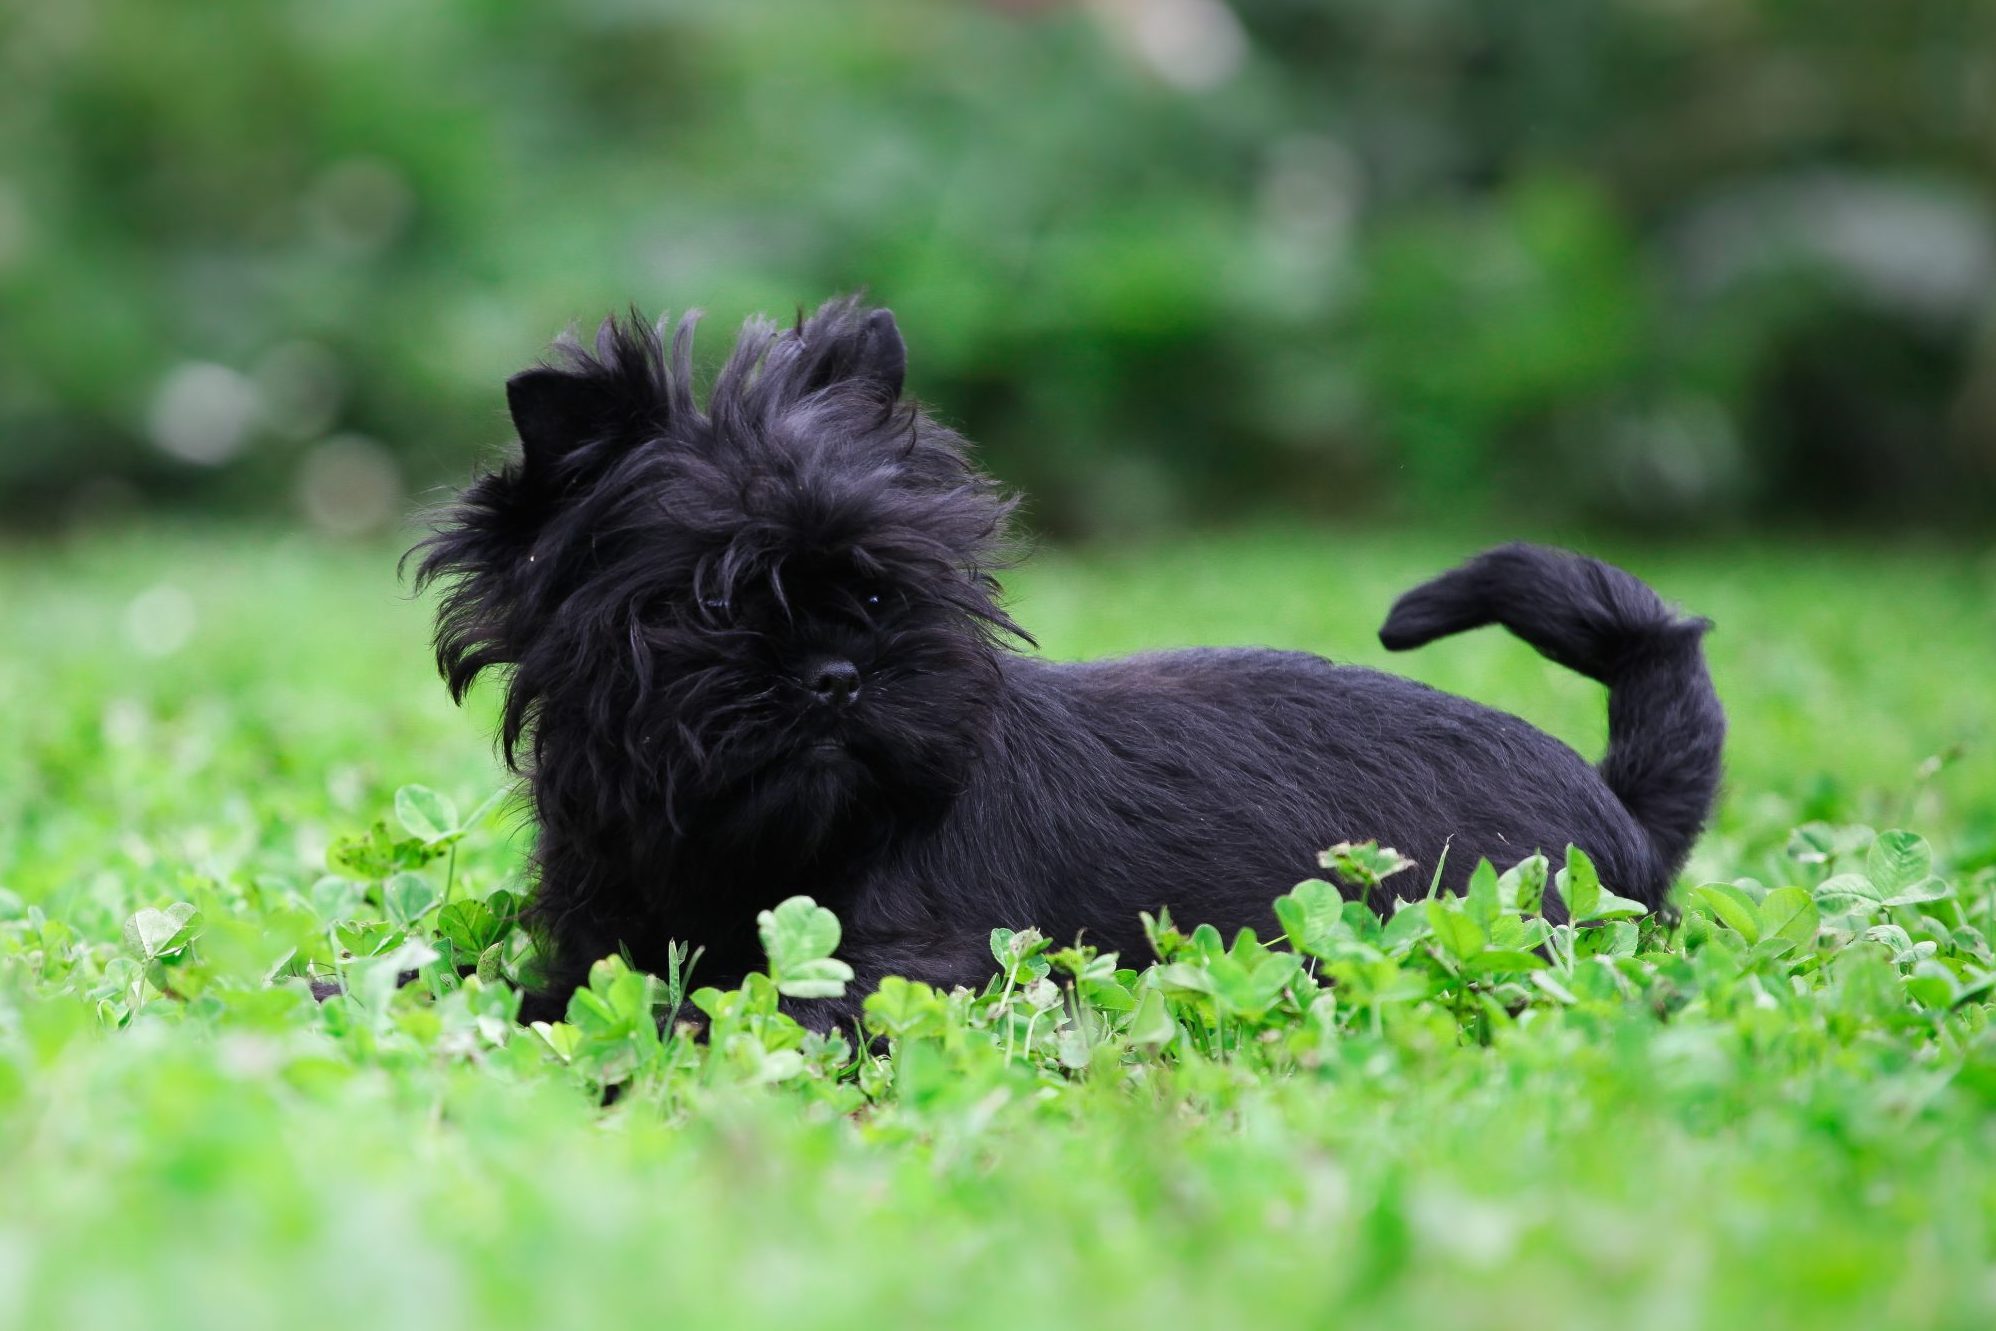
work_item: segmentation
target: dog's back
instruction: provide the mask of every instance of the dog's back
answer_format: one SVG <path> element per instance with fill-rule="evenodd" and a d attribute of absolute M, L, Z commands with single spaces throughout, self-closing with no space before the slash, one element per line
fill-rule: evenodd
<path fill-rule="evenodd" d="M 1617 892 L 1655 903 L 1670 882 L 1641 828 L 1592 765 L 1565 744 L 1513 716 L 1381 671 L 1337 665 L 1304 653 L 1253 649 L 1194 649 L 1065 666 L 1024 658 L 1008 667 L 1005 700 L 992 735 L 1005 757 L 974 776 L 931 846 L 912 846 L 911 876 L 933 882 L 942 864 L 975 865 L 979 885 L 1060 938 L 1082 929 L 1104 945 L 1137 946 L 1136 912 L 1168 905 L 1182 922 L 1267 926 L 1274 897 L 1318 870 L 1317 852 L 1340 841 L 1371 839 L 1397 848 L 1420 865 L 1389 884 L 1399 894 L 1424 892 L 1438 869 L 1444 886 L 1460 891 L 1479 858 L 1506 867 L 1538 850 L 1558 861 L 1570 843 L 1586 848 Z"/>
<path fill-rule="evenodd" d="M 1268 649 L 1191 649 L 1072 664 L 1010 658 L 983 761 L 940 825 L 879 867 L 880 880 L 914 892 L 972 878 L 977 896 L 1065 938 L 1081 930 L 1105 946 L 1140 947 L 1135 913 L 1168 905 L 1182 922 L 1267 926 L 1273 897 L 1317 870 L 1316 853 L 1337 841 L 1378 840 L 1413 858 L 1419 866 L 1388 884 L 1399 895 L 1424 893 L 1435 877 L 1458 892 L 1481 858 L 1502 869 L 1538 851 L 1560 863 L 1569 844 L 1586 849 L 1613 891 L 1657 906 L 1716 797 L 1724 722 L 1698 647 L 1704 623 L 1675 616 L 1641 583 L 1616 568 L 1560 552 L 1517 546 L 1494 552 L 1402 598 L 1382 633 L 1390 647 L 1407 647 L 1477 623 L 1504 622 L 1550 657 L 1610 685 L 1610 751 L 1599 767 L 1523 719 L 1391 674 Z"/>

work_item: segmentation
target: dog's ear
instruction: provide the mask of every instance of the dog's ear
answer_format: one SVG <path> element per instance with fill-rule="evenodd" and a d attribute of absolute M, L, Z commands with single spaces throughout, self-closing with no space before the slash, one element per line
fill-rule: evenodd
<path fill-rule="evenodd" d="M 551 368 L 537 367 L 514 375 L 506 384 L 506 396 L 513 423 L 522 446 L 526 468 L 531 472 L 546 472 L 562 458 L 603 431 L 608 424 L 602 384 L 595 379 Z"/>
<path fill-rule="evenodd" d="M 878 385 L 889 400 L 898 399 L 904 388 L 907 364 L 906 346 L 892 312 L 883 308 L 869 313 L 856 347 L 853 376 Z"/>
<path fill-rule="evenodd" d="M 662 427 L 674 410 L 659 328 L 646 325 L 634 309 L 626 322 L 606 318 L 596 335 L 592 354 L 570 335 L 557 341 L 555 362 L 523 371 L 507 381 L 506 392 L 511 416 L 523 449 L 526 475 L 543 479 L 588 470 L 605 463 L 648 430 Z M 586 448 L 594 461 L 578 457 Z"/>
<path fill-rule="evenodd" d="M 907 365 L 906 346 L 892 313 L 884 308 L 868 312 L 863 319 L 844 321 L 832 328 L 824 345 L 816 350 L 815 364 L 806 386 L 813 391 L 840 383 L 864 384 L 890 403 L 898 400 L 903 390 Z"/>

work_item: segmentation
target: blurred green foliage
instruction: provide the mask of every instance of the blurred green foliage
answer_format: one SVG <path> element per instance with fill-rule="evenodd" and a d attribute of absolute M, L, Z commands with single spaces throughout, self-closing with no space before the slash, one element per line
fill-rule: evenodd
<path fill-rule="evenodd" d="M 1424 510 L 1533 496 L 1569 512 L 1672 524 L 1795 511 L 1844 521 L 1969 516 L 1996 495 L 1996 231 L 1988 182 L 1996 162 L 1996 7 L 1977 0 L 1235 0 L 906 0 L 388 4 L 383 0 L 6 0 L 0 31 L 0 505 L 17 515 L 103 511 L 139 495 L 292 511 L 338 530 L 387 521 L 411 488 L 462 477 L 472 456 L 506 438 L 497 385 L 563 325 L 624 307 L 707 306 L 718 326 L 863 285 L 902 316 L 918 391 L 983 441 L 994 469 L 1034 493 L 1036 520 L 1055 529 L 1130 526 L 1267 504 Z"/>

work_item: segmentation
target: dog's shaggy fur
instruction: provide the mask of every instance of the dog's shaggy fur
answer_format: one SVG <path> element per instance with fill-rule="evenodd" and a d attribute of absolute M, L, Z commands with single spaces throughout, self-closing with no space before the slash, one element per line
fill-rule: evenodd
<path fill-rule="evenodd" d="M 1139 912 L 1169 907 L 1178 921 L 1270 928 L 1272 898 L 1315 870 L 1317 851 L 1342 840 L 1378 839 L 1422 864 L 1393 885 L 1423 891 L 1436 865 L 1457 889 L 1475 864 L 1583 846 L 1618 893 L 1659 904 L 1709 811 L 1717 787 L 1724 720 L 1701 657 L 1703 622 L 1679 617 L 1630 574 L 1580 556 L 1520 545 L 1494 550 L 1402 597 L 1380 634 L 1396 650 L 1488 623 L 1502 624 L 1555 661 L 1609 685 L 1610 744 L 1599 768 L 1519 719 L 1393 676 L 1281 650 L 1197 649 L 1065 665 L 1022 654 L 996 582 L 1011 503 L 967 460 L 965 441 L 903 398 L 905 350 L 891 315 L 845 299 L 788 329 L 752 321 L 701 406 L 693 396 L 692 318 L 667 331 L 617 323 L 507 384 L 522 458 L 470 486 L 420 549 L 419 582 L 443 581 L 437 656 L 455 697 L 491 667 L 507 672 L 501 743 L 528 780 L 539 828 L 533 913 L 548 971 L 527 1015 L 557 1015 L 594 960 L 624 948 L 640 967 L 663 968 L 670 939 L 703 946 L 702 981 L 729 984 L 760 964 L 756 912 L 800 892 L 837 910 L 858 981 L 846 999 L 797 1009 L 814 1026 L 846 1022 L 882 975 L 979 986 L 993 969 L 987 933 L 1006 924 L 1140 954 Z"/>

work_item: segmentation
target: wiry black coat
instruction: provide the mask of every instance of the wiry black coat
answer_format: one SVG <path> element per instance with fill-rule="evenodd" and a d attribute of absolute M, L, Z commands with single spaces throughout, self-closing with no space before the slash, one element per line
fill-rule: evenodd
<path fill-rule="evenodd" d="M 1658 903 L 1707 815 L 1717 787 L 1723 718 L 1701 659 L 1702 622 L 1680 618 L 1627 573 L 1582 557 L 1519 545 L 1496 550 L 1402 598 L 1381 634 L 1397 649 L 1485 623 L 1502 623 L 1557 661 L 1610 685 L 1611 748 L 1599 769 L 1522 720 L 1390 675 L 1283 651 L 1204 649 L 1059 665 L 1016 652 L 1024 637 L 996 600 L 1009 501 L 969 464 L 962 439 L 901 398 L 906 353 L 890 315 L 838 300 L 791 329 L 750 323 L 701 408 L 692 394 L 690 317 L 664 347 L 661 332 L 607 322 L 592 354 L 575 345 L 507 385 L 523 457 L 470 486 L 420 550 L 419 582 L 445 581 L 437 655 L 456 697 L 490 666 L 507 668 L 502 746 L 528 779 L 538 826 L 534 912 L 549 970 L 532 1014 L 556 1013 L 593 960 L 625 948 L 639 965 L 661 969 L 671 939 L 704 946 L 701 981 L 729 984 L 760 963 L 755 913 L 794 893 L 811 893 L 846 922 L 842 954 L 860 976 L 848 999 L 804 1010 L 818 1024 L 845 1020 L 882 974 L 977 985 L 990 973 L 989 929 L 1024 925 L 1140 955 L 1139 911 L 1168 907 L 1179 921 L 1269 927 L 1272 898 L 1314 871 L 1316 852 L 1340 840 L 1378 839 L 1422 863 L 1393 886 L 1420 891 L 1436 863 L 1456 886 L 1482 856 L 1503 867 L 1533 852 L 1584 846 L 1617 892 Z"/>

